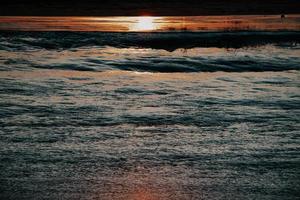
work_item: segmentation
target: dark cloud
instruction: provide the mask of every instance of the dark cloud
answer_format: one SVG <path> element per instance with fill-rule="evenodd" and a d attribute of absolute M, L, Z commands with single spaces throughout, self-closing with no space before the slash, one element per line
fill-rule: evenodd
<path fill-rule="evenodd" d="M 300 0 L 122 0 L 82 0 L 80 1 L 56 0 L 49 1 L 43 0 L 38 1 L 34 0 L 2 0 L 0 8 L 0 15 L 24 15 L 51 16 L 55 15 L 64 16 L 120 16 L 151 15 L 176 16 L 185 15 L 217 15 L 240 14 L 271 14 L 294 13 L 300 13 Z"/>

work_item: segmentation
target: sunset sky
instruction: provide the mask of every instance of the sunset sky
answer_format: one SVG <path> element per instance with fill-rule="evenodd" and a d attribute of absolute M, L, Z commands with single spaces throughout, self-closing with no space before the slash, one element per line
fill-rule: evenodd
<path fill-rule="evenodd" d="M 171 16 L 167 17 L 151 16 L 144 16 L 106 17 L 72 17 L 68 16 L 62 17 L 15 16 L 4 16 L 0 18 L 0 30 L 11 30 L 34 31 L 91 31 L 114 32 L 155 32 L 190 31 L 197 32 L 231 30 L 231 31 L 244 30 L 267 30 L 271 31 L 280 30 L 298 30 L 300 29 L 299 25 L 300 15 L 293 14 L 283 19 L 278 15 L 260 15 L 246 16 L 242 15 L 226 16 Z"/>
<path fill-rule="evenodd" d="M 3 0 L 0 9 L 0 15 L 5 16 L 21 15 L 50 16 L 132 16 L 147 15 L 160 16 L 207 15 L 258 14 L 280 14 L 284 13 L 295 14 L 300 13 L 300 0 L 208 0 L 187 0 L 183 1 L 179 0 L 122 0 L 88 0 L 77 2 L 66 0 L 39 1 L 35 0 Z"/>

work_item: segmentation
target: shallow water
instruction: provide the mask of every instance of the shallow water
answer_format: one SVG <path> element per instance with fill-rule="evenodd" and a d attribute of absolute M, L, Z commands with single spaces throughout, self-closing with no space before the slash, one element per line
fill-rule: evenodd
<path fill-rule="evenodd" d="M 284 43 L 278 42 L 237 48 L 221 46 L 208 47 L 204 45 L 187 49 L 181 48 L 172 51 L 161 48 L 148 48 L 136 42 L 122 46 L 85 43 L 74 47 L 68 43 L 73 33 L 25 33 L 8 36 L 2 32 L 0 44 L 0 192 L 1 199 L 92 199 L 115 200 L 212 199 L 294 199 L 298 197 L 300 172 L 299 137 L 300 92 L 299 87 L 299 44 L 293 40 Z M 45 35 L 65 34 L 63 43 L 53 36 L 53 40 L 46 40 Z"/>

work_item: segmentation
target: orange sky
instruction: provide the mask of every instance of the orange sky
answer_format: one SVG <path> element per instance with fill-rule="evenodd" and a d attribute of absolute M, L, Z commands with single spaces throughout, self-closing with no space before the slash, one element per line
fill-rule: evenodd
<path fill-rule="evenodd" d="M 224 31 L 239 30 L 300 30 L 300 15 L 289 15 L 282 19 L 277 15 L 272 16 L 211 16 L 177 17 L 0 17 L 0 30 L 12 30 L 35 31 L 94 31 L 117 32 L 126 32 L 131 31 L 135 32 L 144 31 L 219 31 L 226 30 Z"/>

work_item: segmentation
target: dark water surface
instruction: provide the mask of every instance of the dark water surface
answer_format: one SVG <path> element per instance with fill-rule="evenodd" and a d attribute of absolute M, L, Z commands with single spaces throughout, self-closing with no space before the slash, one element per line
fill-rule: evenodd
<path fill-rule="evenodd" d="M 129 33 L 125 34 L 112 33 L 20 32 L 0 32 L 0 199 L 77 199 L 124 200 L 257 199 L 295 199 L 299 198 L 300 162 L 300 136 L 299 132 L 300 96 L 299 84 L 300 50 L 297 32 L 178 33 L 164 34 Z M 235 43 L 231 38 L 239 38 Z"/>

